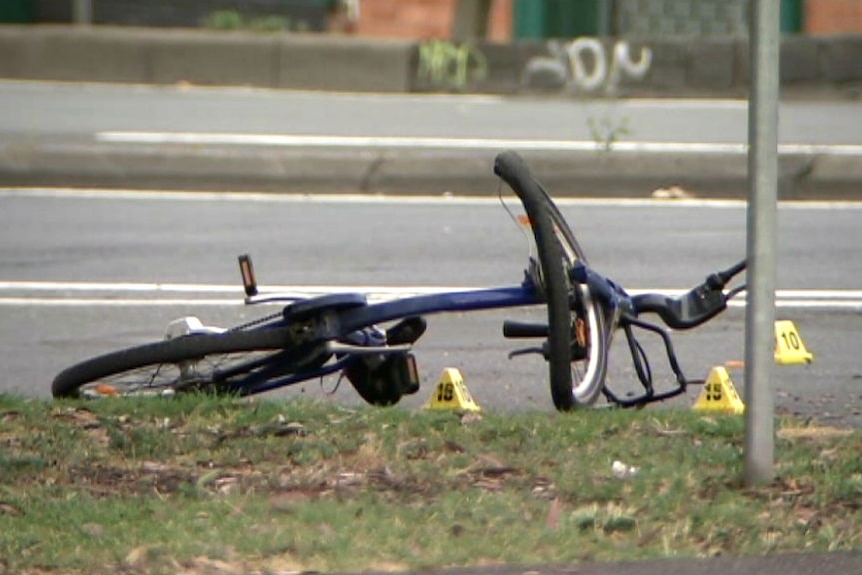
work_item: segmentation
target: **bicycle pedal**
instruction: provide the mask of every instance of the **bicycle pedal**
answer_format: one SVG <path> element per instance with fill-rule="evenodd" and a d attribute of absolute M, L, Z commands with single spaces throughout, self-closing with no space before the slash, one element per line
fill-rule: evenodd
<path fill-rule="evenodd" d="M 360 358 L 344 369 L 344 374 L 363 399 L 374 405 L 391 405 L 397 403 L 403 395 L 415 394 L 419 389 L 420 380 L 415 357 L 409 353 L 391 355 L 382 363 L 372 368 L 365 358 Z"/>
<path fill-rule="evenodd" d="M 386 340 L 388 345 L 394 345 L 413 344 L 423 335 L 427 327 L 427 323 L 423 317 L 419 316 L 414 316 L 403 320 L 386 330 Z"/>

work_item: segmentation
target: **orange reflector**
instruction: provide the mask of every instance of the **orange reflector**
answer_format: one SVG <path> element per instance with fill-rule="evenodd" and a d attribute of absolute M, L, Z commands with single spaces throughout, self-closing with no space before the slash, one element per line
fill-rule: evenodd
<path fill-rule="evenodd" d="M 418 385 L 420 381 L 419 376 L 418 369 L 415 357 L 413 354 L 407 354 L 406 358 L 407 360 L 407 365 L 410 383 L 413 384 Z"/>
<path fill-rule="evenodd" d="M 110 385 L 104 384 L 98 384 L 95 388 L 96 393 L 100 395 L 113 396 L 119 396 L 120 394 L 118 390 L 114 387 Z"/>
<path fill-rule="evenodd" d="M 251 297 L 258 294 L 257 284 L 251 258 L 247 253 L 238 257 L 245 295 Z"/>
<path fill-rule="evenodd" d="M 517 220 L 520 225 L 527 227 L 531 227 L 532 225 L 528 215 L 524 214 L 522 214 L 517 216 Z"/>
<path fill-rule="evenodd" d="M 576 329 L 576 340 L 580 348 L 588 348 L 588 328 L 586 323 L 582 318 L 577 318 L 575 323 Z"/>

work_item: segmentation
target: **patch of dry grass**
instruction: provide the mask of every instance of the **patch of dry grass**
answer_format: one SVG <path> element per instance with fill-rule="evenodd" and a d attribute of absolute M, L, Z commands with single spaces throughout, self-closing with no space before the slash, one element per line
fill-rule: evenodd
<path fill-rule="evenodd" d="M 692 412 L 670 411 L 491 414 L 466 419 L 450 413 L 388 409 L 351 409 L 309 402 L 242 401 L 197 397 L 139 401 L 45 402 L 0 395 L 0 572 L 279 573 L 306 570 L 355 570 L 392 571 L 471 564 L 542 563 L 862 548 L 862 432 L 782 423 L 777 434 L 777 479 L 771 484 L 751 491 L 742 487 L 744 429 L 742 417 L 703 417 Z M 611 466 L 617 460 L 638 468 L 634 474 L 618 479 Z"/>

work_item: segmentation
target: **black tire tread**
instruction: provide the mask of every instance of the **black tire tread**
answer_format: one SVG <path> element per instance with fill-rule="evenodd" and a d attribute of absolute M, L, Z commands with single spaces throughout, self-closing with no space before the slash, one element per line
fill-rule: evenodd
<path fill-rule="evenodd" d="M 576 398 L 572 387 L 571 360 L 571 315 L 569 303 L 569 280 L 562 266 L 563 251 L 555 234 L 554 226 L 558 228 L 579 259 L 586 264 L 586 258 L 559 210 L 539 183 L 533 178 L 527 165 L 516 152 L 504 152 L 497 156 L 494 169 L 496 174 L 505 180 L 520 198 L 530 220 L 538 249 L 546 293 L 549 331 L 549 365 L 551 394 L 555 407 L 562 412 L 581 406 L 591 404 L 601 395 L 606 369 L 605 329 L 603 311 L 597 304 L 593 303 L 599 333 L 591 336 L 601 338 L 597 344 L 597 368 L 588 397 Z"/>
<path fill-rule="evenodd" d="M 66 397 L 77 397 L 79 388 L 83 385 L 103 377 L 152 364 L 178 362 L 211 354 L 263 350 L 275 350 L 284 348 L 289 343 L 289 334 L 285 328 L 267 328 L 244 331 L 227 332 L 220 334 L 197 334 L 136 346 L 94 357 L 66 368 L 57 375 L 52 384 L 52 395 L 57 398 Z"/>

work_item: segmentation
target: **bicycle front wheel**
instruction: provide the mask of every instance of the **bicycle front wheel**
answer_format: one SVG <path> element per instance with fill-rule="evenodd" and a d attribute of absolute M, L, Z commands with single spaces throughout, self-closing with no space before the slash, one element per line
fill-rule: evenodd
<path fill-rule="evenodd" d="M 521 200 L 529 218 L 538 250 L 548 315 L 548 354 L 551 394 L 555 406 L 560 412 L 595 403 L 603 389 L 607 364 L 607 335 L 606 320 L 601 305 L 592 296 L 587 285 L 571 285 L 570 272 L 577 261 L 585 263 L 585 257 L 567 223 L 547 193 L 533 177 L 523 159 L 513 152 L 498 154 L 494 171 L 509 184 Z"/>
<path fill-rule="evenodd" d="M 230 384 L 232 379 L 265 368 L 289 343 L 289 333 L 280 327 L 216 334 L 195 334 L 129 348 L 89 359 L 65 369 L 56 376 L 52 384 L 53 397 L 91 397 L 121 395 L 156 395 L 195 390 L 219 393 L 243 393 L 242 389 Z"/>

